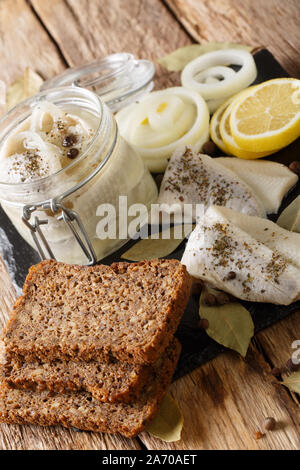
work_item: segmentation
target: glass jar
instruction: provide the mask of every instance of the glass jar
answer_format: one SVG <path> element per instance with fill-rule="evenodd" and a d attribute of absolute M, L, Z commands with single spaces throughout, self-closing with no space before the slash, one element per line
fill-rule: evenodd
<path fill-rule="evenodd" d="M 91 264 L 116 250 L 126 242 L 125 238 L 120 239 L 118 233 L 115 239 L 99 239 L 97 235 L 97 226 L 99 219 L 97 208 L 103 204 L 111 204 L 116 210 L 114 223 L 119 227 L 119 196 L 127 196 L 127 206 L 138 203 L 146 206 L 148 210 L 157 197 L 157 187 L 151 175 L 138 155 L 119 135 L 115 119 L 106 105 L 91 91 L 77 87 L 62 87 L 45 91 L 18 105 L 0 120 L 0 151 L 6 140 L 31 114 L 36 105 L 46 101 L 54 104 L 67 112 L 75 111 L 82 115 L 88 115 L 95 123 L 96 132 L 86 150 L 57 173 L 31 182 L 13 184 L 0 181 L 0 199 L 2 207 L 20 234 L 31 246 L 39 251 L 42 258 L 51 257 L 68 263 Z"/>
<path fill-rule="evenodd" d="M 46 81 L 41 88 L 42 91 L 63 86 L 75 86 L 87 88 L 100 96 L 103 102 L 114 112 L 119 110 L 131 103 L 137 101 L 143 96 L 149 93 L 153 87 L 153 78 L 155 71 L 154 64 L 148 60 L 138 60 L 132 54 L 126 53 L 116 53 L 87 64 L 67 69 L 62 73 Z"/>

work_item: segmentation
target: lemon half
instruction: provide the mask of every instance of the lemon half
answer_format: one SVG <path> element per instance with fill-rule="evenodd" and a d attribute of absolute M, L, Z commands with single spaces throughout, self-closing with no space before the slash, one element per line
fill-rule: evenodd
<path fill-rule="evenodd" d="M 239 98 L 235 100 L 230 112 L 230 132 L 236 145 L 249 152 L 273 152 L 278 149 L 286 146 L 300 136 L 300 80 L 289 78 L 279 78 L 265 82 L 245 91 Z"/>
<path fill-rule="evenodd" d="M 240 92 L 226 102 L 226 107 L 221 117 L 219 125 L 219 132 L 227 150 L 226 154 L 227 153 L 243 159 L 256 159 L 261 158 L 270 154 L 270 152 L 254 152 L 242 149 L 235 141 L 231 133 L 230 122 L 230 118 L 232 110 L 235 106 L 238 100 L 247 93 L 251 89 L 247 89 Z"/>

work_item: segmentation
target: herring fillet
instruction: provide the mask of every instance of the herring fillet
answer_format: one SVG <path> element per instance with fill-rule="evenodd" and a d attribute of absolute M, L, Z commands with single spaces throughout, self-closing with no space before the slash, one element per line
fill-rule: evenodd
<path fill-rule="evenodd" d="M 248 234 L 259 242 L 260 242 L 267 246 L 274 251 L 278 252 L 288 260 L 288 262 L 300 270 L 300 235 L 297 233 L 288 231 L 269 220 L 255 217 L 255 220 L 253 221 L 247 217 L 242 216 L 232 211 L 228 212 L 225 209 L 222 214 L 232 223 Z"/>
<path fill-rule="evenodd" d="M 166 171 L 161 185 L 158 203 L 170 206 L 177 203 L 182 208 L 184 204 L 191 204 L 193 207 L 193 218 L 196 219 L 196 210 L 197 206 L 203 206 L 205 210 L 212 205 L 226 206 L 239 212 L 264 217 L 265 213 L 262 203 L 255 195 L 250 187 L 241 180 L 234 172 L 220 164 L 214 159 L 205 154 L 195 153 L 192 149 L 188 148 L 176 150 L 172 156 Z M 169 212 L 174 211 L 171 208 Z"/>
<path fill-rule="evenodd" d="M 258 302 L 264 302 L 282 305 L 288 305 L 300 298 L 300 235 L 281 228 L 271 221 L 256 217 L 241 214 L 224 207 L 211 206 L 207 211 L 190 236 L 181 261 L 186 266 L 189 273 L 193 276 L 204 280 L 240 299 Z M 235 272 L 236 278 L 229 280 L 227 276 L 230 271 Z"/>
<path fill-rule="evenodd" d="M 247 184 L 262 203 L 267 214 L 277 213 L 283 199 L 286 195 L 296 184 L 298 180 L 298 176 L 294 173 L 286 166 L 282 164 L 270 161 L 258 160 L 244 160 L 234 157 L 217 157 L 217 162 L 233 172 Z"/>

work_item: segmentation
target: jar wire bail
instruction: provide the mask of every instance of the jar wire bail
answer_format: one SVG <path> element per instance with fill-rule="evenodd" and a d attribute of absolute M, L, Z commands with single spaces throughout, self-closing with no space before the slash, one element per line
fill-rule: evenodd
<path fill-rule="evenodd" d="M 48 219 L 41 219 L 35 215 L 32 223 L 30 220 L 33 213 L 37 210 L 51 211 L 54 214 L 61 212 L 57 218 L 58 221 L 63 221 L 67 224 L 75 239 L 81 248 L 88 261 L 86 265 L 94 265 L 98 260 L 91 241 L 83 224 L 77 212 L 68 208 L 63 204 L 63 200 L 92 180 L 97 173 L 104 167 L 110 156 L 117 141 L 118 129 L 116 129 L 115 135 L 111 146 L 106 156 L 98 166 L 91 174 L 76 185 L 61 195 L 39 203 L 25 205 L 22 209 L 22 220 L 30 231 L 38 252 L 42 260 L 49 258 L 56 259 L 54 254 L 40 226 L 48 223 Z"/>

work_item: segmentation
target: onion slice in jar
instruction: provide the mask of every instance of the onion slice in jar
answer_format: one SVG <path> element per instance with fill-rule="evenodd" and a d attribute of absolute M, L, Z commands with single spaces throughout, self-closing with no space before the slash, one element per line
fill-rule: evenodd
<path fill-rule="evenodd" d="M 57 172 L 62 169 L 61 158 L 61 153 L 60 149 L 50 143 L 45 143 L 39 134 L 29 130 L 10 136 L 3 147 L 2 152 L 5 156 L 0 158 L 0 166 L 2 174 L 4 174 L 7 182 L 19 182 L 17 183 L 32 181 L 36 179 L 45 177 Z"/>
<path fill-rule="evenodd" d="M 31 116 L 30 123 L 30 130 L 34 132 L 49 131 L 52 127 L 54 122 L 60 119 L 62 119 L 63 115 L 63 111 L 59 107 L 54 105 L 55 104 L 45 101 L 36 106 L 33 111 Z"/>
<path fill-rule="evenodd" d="M 17 134 L 10 136 L 5 143 L 2 150 L 8 157 L 14 154 L 21 153 L 25 150 L 35 150 L 41 154 L 46 155 L 48 152 L 51 156 L 53 154 L 59 154 L 61 153 L 60 149 L 50 143 L 45 142 L 39 134 L 35 132 L 29 130 L 27 131 L 23 131 Z"/>
<path fill-rule="evenodd" d="M 122 137 L 139 153 L 150 170 L 154 172 L 164 171 L 172 154 L 177 147 L 188 145 L 192 145 L 197 152 L 208 138 L 209 128 L 209 113 L 207 105 L 201 96 L 197 93 L 182 87 L 174 87 L 163 90 L 153 92 L 146 96 L 137 104 L 131 104 L 117 113 L 116 118 Z"/>
<path fill-rule="evenodd" d="M 228 97 L 249 86 L 255 79 L 257 75 L 257 71 L 254 59 L 250 53 L 246 51 L 237 49 L 228 49 L 211 52 L 203 55 L 195 59 L 186 65 L 181 74 L 181 83 L 186 88 L 200 93 L 203 98 L 207 100 L 212 100 Z M 216 77 L 209 72 L 221 66 L 224 79 L 217 82 L 201 82 L 204 76 L 206 80 L 210 76 Z M 227 65 L 236 65 L 241 67 L 236 72 Z M 226 67 L 228 69 L 227 73 L 223 72 Z"/>
<path fill-rule="evenodd" d="M 89 128 L 85 121 L 78 116 L 67 112 L 62 111 L 59 107 L 47 101 L 44 101 L 37 106 L 33 111 L 30 122 L 30 131 L 37 132 L 46 137 L 49 133 L 56 122 L 57 124 L 60 120 L 66 126 L 69 133 L 74 134 L 78 137 L 86 138 L 89 134 Z"/>

